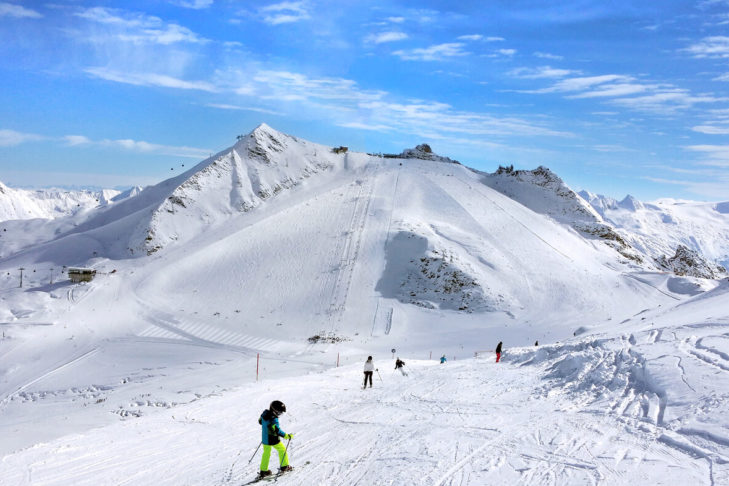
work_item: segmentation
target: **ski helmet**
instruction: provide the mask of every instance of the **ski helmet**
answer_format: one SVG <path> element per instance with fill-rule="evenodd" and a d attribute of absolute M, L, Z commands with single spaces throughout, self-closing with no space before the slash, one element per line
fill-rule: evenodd
<path fill-rule="evenodd" d="M 286 412 L 286 407 L 284 403 L 280 401 L 276 400 L 272 402 L 271 403 L 269 408 L 276 416 L 281 415 L 281 414 Z"/>

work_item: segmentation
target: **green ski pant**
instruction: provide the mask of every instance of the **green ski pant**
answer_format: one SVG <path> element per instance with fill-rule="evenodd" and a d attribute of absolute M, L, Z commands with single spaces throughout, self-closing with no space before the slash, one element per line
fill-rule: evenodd
<path fill-rule="evenodd" d="M 263 453 L 261 461 L 260 470 L 264 471 L 268 470 L 269 462 L 272 448 L 275 448 L 277 452 L 279 457 L 280 467 L 284 467 L 288 465 L 288 456 L 286 448 L 282 442 L 277 443 L 279 444 L 271 445 L 263 445 Z"/>

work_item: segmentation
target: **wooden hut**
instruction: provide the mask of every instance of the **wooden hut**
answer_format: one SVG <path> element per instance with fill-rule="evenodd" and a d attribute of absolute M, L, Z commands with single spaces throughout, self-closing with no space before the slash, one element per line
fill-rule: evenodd
<path fill-rule="evenodd" d="M 94 278 L 96 274 L 96 269 L 86 268 L 69 267 L 67 272 L 70 279 L 72 283 L 86 282 L 90 282 Z"/>

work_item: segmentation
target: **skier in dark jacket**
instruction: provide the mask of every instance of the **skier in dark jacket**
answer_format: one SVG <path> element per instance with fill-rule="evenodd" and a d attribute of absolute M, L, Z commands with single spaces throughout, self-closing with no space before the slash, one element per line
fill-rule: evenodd
<path fill-rule="evenodd" d="M 407 376 L 407 374 L 404 369 L 405 362 L 403 361 L 398 357 L 396 360 L 395 366 L 395 370 L 397 370 L 399 369 L 402 374 L 402 375 Z"/>
<path fill-rule="evenodd" d="M 275 448 L 279 456 L 280 468 L 280 472 L 285 472 L 292 469 L 288 461 L 287 448 L 281 443 L 280 438 L 291 439 L 294 435 L 285 433 L 280 427 L 278 418 L 281 414 L 286 412 L 286 406 L 280 401 L 276 400 L 270 403 L 269 409 L 264 410 L 259 419 L 259 423 L 262 427 L 262 435 L 263 453 L 260 468 L 259 477 L 271 476 L 272 472 L 268 468 L 272 448 Z"/>
<path fill-rule="evenodd" d="M 502 351 L 502 342 L 500 341 L 497 346 L 495 351 L 496 353 L 496 362 L 498 363 L 500 360 L 501 355 Z"/>

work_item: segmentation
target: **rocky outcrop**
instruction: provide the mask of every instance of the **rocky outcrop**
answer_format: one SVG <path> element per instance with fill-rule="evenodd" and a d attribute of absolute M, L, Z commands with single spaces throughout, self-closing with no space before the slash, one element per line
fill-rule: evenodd
<path fill-rule="evenodd" d="M 716 279 L 725 277 L 728 273 L 724 267 L 709 262 L 697 252 L 685 246 L 681 245 L 676 249 L 675 255 L 670 258 L 663 256 L 656 259 L 656 263 L 662 268 L 672 272 L 680 276 L 686 276 L 709 279 Z"/>

